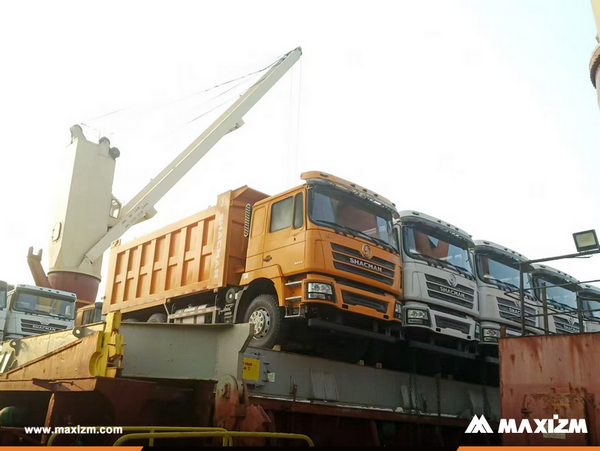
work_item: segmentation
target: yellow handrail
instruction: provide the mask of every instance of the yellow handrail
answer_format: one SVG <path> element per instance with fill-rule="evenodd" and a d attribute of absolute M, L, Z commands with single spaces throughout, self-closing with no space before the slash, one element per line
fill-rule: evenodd
<path fill-rule="evenodd" d="M 121 428 L 123 432 L 148 431 L 151 433 L 158 431 L 179 432 L 196 432 L 219 431 L 227 431 L 223 428 L 213 427 L 184 427 L 162 426 L 125 426 Z M 54 439 L 62 433 L 54 433 L 48 438 L 47 446 L 53 446 Z M 111 427 L 109 426 L 82 426 L 82 427 L 99 429 L 102 427 Z M 153 446 L 154 442 L 154 438 L 149 439 L 149 446 Z"/>
<path fill-rule="evenodd" d="M 212 431 L 208 432 L 166 432 L 144 433 L 138 433 L 128 434 L 120 437 L 112 446 L 120 446 L 125 442 L 131 440 L 153 439 L 156 438 L 189 438 L 212 437 L 223 437 L 223 446 L 233 446 L 232 437 L 239 437 L 270 438 L 295 439 L 304 440 L 309 446 L 314 447 L 314 443 L 308 436 L 301 434 L 284 433 L 262 432 L 246 432 L 224 431 Z"/>

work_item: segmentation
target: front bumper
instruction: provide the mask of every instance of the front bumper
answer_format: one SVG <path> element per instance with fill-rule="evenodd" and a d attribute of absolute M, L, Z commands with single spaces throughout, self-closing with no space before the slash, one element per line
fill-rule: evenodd
<path fill-rule="evenodd" d="M 432 309 L 427 304 L 409 302 L 404 307 L 404 328 L 414 328 L 427 329 L 433 332 L 444 336 L 451 337 L 467 341 L 479 341 L 478 330 L 478 324 L 476 320 L 469 316 L 459 317 L 437 310 Z"/>
<path fill-rule="evenodd" d="M 307 274 L 300 284 L 293 282 L 297 284 L 291 296 L 286 297 L 285 302 L 286 310 L 301 310 L 301 305 L 320 304 L 334 307 L 340 310 L 349 312 L 363 316 L 394 323 L 402 323 L 401 305 L 394 295 L 375 289 L 371 291 L 359 287 L 351 281 L 342 281 L 317 274 Z M 330 285 L 332 289 L 331 296 L 319 287 L 319 292 L 311 291 L 312 287 L 323 284 Z M 322 299 L 315 296 L 326 297 Z"/>

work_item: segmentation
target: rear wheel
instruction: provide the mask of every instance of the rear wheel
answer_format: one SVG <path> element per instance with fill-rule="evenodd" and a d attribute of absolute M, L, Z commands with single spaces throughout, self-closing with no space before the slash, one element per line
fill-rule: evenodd
<path fill-rule="evenodd" d="M 253 324 L 254 334 L 250 345 L 258 347 L 271 348 L 277 344 L 281 334 L 281 329 L 283 318 L 282 309 L 279 307 L 277 298 L 274 295 L 262 294 L 253 299 L 248 307 L 244 316 L 244 322 Z"/>

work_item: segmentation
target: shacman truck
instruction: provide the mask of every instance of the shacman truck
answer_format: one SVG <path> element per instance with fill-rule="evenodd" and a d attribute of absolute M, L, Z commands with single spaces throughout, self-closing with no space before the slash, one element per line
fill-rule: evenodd
<path fill-rule="evenodd" d="M 0 281 L 0 341 L 20 338 L 28 336 L 73 328 L 76 302 L 76 294 L 48 288 L 19 284 L 13 287 L 9 287 L 6 282 Z"/>
<path fill-rule="evenodd" d="M 577 295 L 580 288 L 578 280 L 560 270 L 541 264 L 532 264 L 532 269 L 531 273 L 534 291 L 538 301 L 542 304 L 542 311 L 539 312 L 543 315 L 543 288 L 545 285 L 546 297 L 547 301 L 548 323 L 547 328 L 550 333 L 562 334 L 567 333 L 580 333 L 580 325 L 577 312 Z M 540 326 L 544 328 L 544 317 L 542 316 L 540 320 Z"/>
<path fill-rule="evenodd" d="M 295 341 L 299 338 L 298 330 L 310 327 L 366 337 L 392 340 L 400 336 L 402 309 L 399 299 L 401 292 L 401 264 L 393 222 L 398 215 L 394 205 L 381 196 L 355 184 L 322 172 L 308 172 L 301 175 L 306 184 L 270 197 L 246 186 L 220 195 L 215 206 L 129 243 L 114 245 L 111 250 L 103 313 L 122 311 L 125 321 L 192 323 L 230 323 L 251 322 L 254 327 L 253 346 L 270 348 L 279 343 L 287 331 Z"/>
<path fill-rule="evenodd" d="M 475 263 L 479 296 L 479 308 L 481 332 L 481 345 L 497 345 L 501 334 L 500 327 L 505 325 L 507 336 L 521 336 L 521 305 L 518 291 L 520 282 L 519 263 L 527 261 L 526 257 L 508 248 L 489 241 L 475 240 Z M 530 275 L 525 271 L 523 275 L 526 319 L 525 317 L 527 334 L 540 334 L 538 312 L 538 303 L 531 292 Z"/>
<path fill-rule="evenodd" d="M 395 225 L 401 246 L 403 281 L 402 299 L 404 306 L 404 330 L 408 338 L 430 341 L 463 349 L 470 348 L 479 341 L 478 308 L 478 297 L 472 262 L 473 241 L 468 233 L 446 222 L 416 211 L 401 211 Z"/>

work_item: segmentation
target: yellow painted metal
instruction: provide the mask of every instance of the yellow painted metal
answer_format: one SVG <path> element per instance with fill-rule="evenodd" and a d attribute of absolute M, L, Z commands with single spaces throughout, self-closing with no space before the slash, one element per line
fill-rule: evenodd
<path fill-rule="evenodd" d="M 252 358 L 244 357 L 243 362 L 243 372 L 242 376 L 244 380 L 253 381 L 258 381 L 260 374 L 260 360 Z"/>
<path fill-rule="evenodd" d="M 211 431 L 207 432 L 166 432 L 144 433 L 138 433 L 128 434 L 120 437 L 112 446 L 121 446 L 124 442 L 132 440 L 140 440 L 156 438 L 158 439 L 175 438 L 196 438 L 223 437 L 223 446 L 233 446 L 233 437 L 264 438 L 275 438 L 299 440 L 305 441 L 309 446 L 314 447 L 314 443 L 311 438 L 303 434 L 263 432 L 247 432 L 225 431 Z"/>
<path fill-rule="evenodd" d="M 101 342 L 97 351 L 90 360 L 90 374 L 94 376 L 115 377 L 118 369 L 120 367 L 124 349 L 124 343 L 123 336 L 118 333 L 121 322 L 121 312 L 112 312 L 107 315 L 105 322 L 104 330 L 101 336 Z"/>
<path fill-rule="evenodd" d="M 98 323 L 79 328 L 35 336 L 2 343 L 0 348 L 0 352 L 7 360 L 0 377 L 4 381 L 13 381 L 37 379 L 62 379 L 96 377 L 115 377 L 120 367 L 124 349 L 123 337 L 118 331 L 120 324 L 120 313 L 108 315 L 105 323 Z"/>
<path fill-rule="evenodd" d="M 213 431 L 217 432 L 227 432 L 225 429 L 216 427 L 192 427 L 158 426 L 124 426 L 122 428 L 123 432 L 147 432 L 151 433 L 158 432 L 209 432 Z M 62 435 L 59 433 L 53 433 L 49 438 L 46 446 L 52 446 L 57 436 Z M 84 426 L 87 428 L 94 428 L 98 430 L 102 427 L 106 428 L 106 426 Z M 152 447 L 154 443 L 154 438 L 151 438 L 149 443 Z"/>

